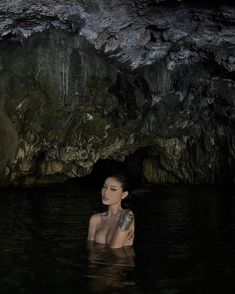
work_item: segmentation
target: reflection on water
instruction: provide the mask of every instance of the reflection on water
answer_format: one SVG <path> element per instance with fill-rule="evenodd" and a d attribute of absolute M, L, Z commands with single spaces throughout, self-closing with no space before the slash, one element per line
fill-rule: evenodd
<path fill-rule="evenodd" d="M 133 247 L 126 247 L 118 249 L 110 249 L 106 246 L 101 244 L 97 244 L 93 242 L 89 242 L 87 247 L 89 252 L 88 259 L 89 257 L 89 264 L 88 271 L 86 275 L 89 279 L 89 286 L 88 288 L 91 293 L 109 293 L 115 289 L 119 289 L 124 287 L 131 286 L 135 285 L 135 282 L 127 279 L 128 272 L 132 271 L 135 266 L 134 258 L 135 254 Z"/>
<path fill-rule="evenodd" d="M 98 209 L 100 201 L 99 194 L 91 190 L 69 185 L 64 185 L 57 188 L 49 188 L 18 190 L 0 190 L 0 294 L 41 294 L 47 292 L 55 294 L 100 293 L 129 293 L 188 294 L 225 294 L 235 293 L 234 285 L 235 267 L 235 202 L 234 193 L 223 188 L 210 186 L 186 187 L 144 187 L 140 190 L 135 191 L 133 199 L 133 208 L 136 218 L 136 233 L 134 247 L 111 250 L 105 246 L 92 243 L 86 241 L 89 216 Z"/>

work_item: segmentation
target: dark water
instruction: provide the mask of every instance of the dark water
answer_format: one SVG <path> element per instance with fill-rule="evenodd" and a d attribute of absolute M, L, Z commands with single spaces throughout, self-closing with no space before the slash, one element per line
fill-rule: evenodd
<path fill-rule="evenodd" d="M 74 186 L 65 185 L 55 188 L 42 188 L 22 190 L 0 190 L 0 294 L 7 294 L 26 293 L 30 294 L 45 293 L 59 294 L 82 293 L 149 293 L 172 294 L 183 293 L 188 294 L 235 293 L 235 199 L 232 192 L 223 188 L 214 186 L 188 187 L 170 187 L 166 188 L 144 187 L 134 193 L 133 202 L 133 207 L 136 217 L 136 235 L 134 248 L 127 248 L 115 250 L 110 250 L 101 245 L 91 246 L 86 242 L 87 228 L 89 215 L 98 209 L 99 202 L 99 195 L 91 190 L 78 188 Z"/>

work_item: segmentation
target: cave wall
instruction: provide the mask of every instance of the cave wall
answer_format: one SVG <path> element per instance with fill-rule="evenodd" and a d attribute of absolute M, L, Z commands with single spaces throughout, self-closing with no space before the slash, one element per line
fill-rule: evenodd
<path fill-rule="evenodd" d="M 128 161 L 129 172 L 135 174 L 138 168 L 145 181 L 153 183 L 209 183 L 234 181 L 235 138 L 234 134 L 235 102 L 235 87 L 234 76 L 235 62 L 234 7 L 230 2 L 216 3 L 205 6 L 188 1 L 118 1 L 0 1 L 0 184 L 22 184 L 30 185 L 51 182 L 60 182 L 72 177 L 81 177 L 90 173 L 98 160 Z"/>

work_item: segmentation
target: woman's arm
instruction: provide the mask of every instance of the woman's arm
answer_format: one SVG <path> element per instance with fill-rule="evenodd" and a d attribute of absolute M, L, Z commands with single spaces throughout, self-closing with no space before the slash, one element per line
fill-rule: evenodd
<path fill-rule="evenodd" d="M 128 209 L 129 210 L 125 210 L 123 214 L 122 214 L 118 223 L 117 229 L 109 245 L 110 248 L 114 249 L 123 247 L 126 242 L 126 241 L 130 239 L 130 235 L 131 235 L 133 239 L 134 225 L 134 215 L 132 211 Z"/>
<path fill-rule="evenodd" d="M 99 213 L 92 215 L 89 220 L 89 226 L 87 240 L 90 241 L 94 241 L 95 237 L 96 229 L 98 223 L 100 219 L 100 215 L 98 214 Z"/>

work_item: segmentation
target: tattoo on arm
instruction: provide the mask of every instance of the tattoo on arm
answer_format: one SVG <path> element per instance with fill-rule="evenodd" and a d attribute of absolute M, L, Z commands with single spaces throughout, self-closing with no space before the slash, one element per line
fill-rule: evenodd
<path fill-rule="evenodd" d="M 130 227 L 134 220 L 134 216 L 133 212 L 129 210 L 130 211 L 126 211 L 121 215 L 118 225 L 122 232 L 123 231 L 128 231 Z"/>

